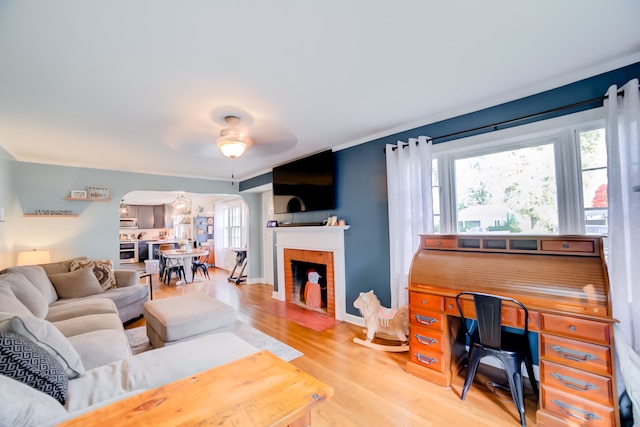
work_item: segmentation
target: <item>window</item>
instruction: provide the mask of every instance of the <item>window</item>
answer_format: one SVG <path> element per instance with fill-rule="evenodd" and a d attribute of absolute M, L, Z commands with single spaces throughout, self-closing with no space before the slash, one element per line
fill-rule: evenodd
<path fill-rule="evenodd" d="M 585 229 L 586 234 L 594 234 L 607 235 L 608 231 L 607 166 L 607 158 L 604 128 L 585 131 L 579 131 L 578 136 L 580 147 L 584 213 Z"/>
<path fill-rule="evenodd" d="M 225 248 L 240 248 L 244 247 L 243 242 L 244 215 L 243 214 L 242 203 L 232 203 L 224 206 L 223 213 L 223 240 Z"/>
<path fill-rule="evenodd" d="M 607 234 L 607 178 L 606 145 L 599 109 L 445 143 L 434 145 L 433 185 L 434 199 L 434 231 L 444 233 L 601 234 Z"/>

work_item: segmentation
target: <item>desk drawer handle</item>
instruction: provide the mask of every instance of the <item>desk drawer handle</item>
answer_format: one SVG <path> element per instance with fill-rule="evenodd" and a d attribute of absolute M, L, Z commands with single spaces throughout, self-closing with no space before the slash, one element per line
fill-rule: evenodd
<path fill-rule="evenodd" d="M 435 363 L 439 362 L 438 361 L 437 359 L 423 355 L 419 353 L 415 353 L 414 355 L 418 360 L 420 362 L 427 365 Z"/>
<path fill-rule="evenodd" d="M 417 314 L 414 317 L 418 323 L 426 325 L 431 325 L 435 323 L 437 323 L 437 319 L 435 318 L 428 317 Z"/>
<path fill-rule="evenodd" d="M 414 336 L 417 340 L 420 343 L 426 345 L 430 345 L 438 343 L 439 342 L 435 339 L 428 337 L 423 336 L 418 334 L 414 334 Z"/>
<path fill-rule="evenodd" d="M 575 390 L 581 391 L 600 390 L 595 384 L 586 382 L 559 374 L 555 372 L 550 374 L 565 386 Z"/>
<path fill-rule="evenodd" d="M 586 353 L 564 348 L 558 345 L 554 345 L 550 347 L 550 348 L 558 353 L 562 357 L 571 360 L 582 362 L 597 359 L 597 357 L 590 353 Z"/>
<path fill-rule="evenodd" d="M 587 411 L 565 403 L 561 401 L 555 399 L 551 401 L 560 407 L 561 411 L 566 414 L 582 421 L 601 420 L 603 419 L 595 413 Z"/>

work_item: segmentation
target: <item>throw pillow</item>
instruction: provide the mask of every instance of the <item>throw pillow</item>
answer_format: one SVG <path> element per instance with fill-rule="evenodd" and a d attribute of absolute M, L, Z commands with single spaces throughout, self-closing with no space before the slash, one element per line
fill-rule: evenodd
<path fill-rule="evenodd" d="M 26 306 L 34 316 L 41 318 L 45 318 L 49 309 L 47 301 L 42 294 L 24 275 L 16 273 L 11 273 L 0 276 L 0 284 L 7 284 L 18 300 Z"/>
<path fill-rule="evenodd" d="M 116 282 L 114 268 L 113 264 L 111 260 L 88 260 L 76 259 L 71 262 L 70 267 L 70 271 L 74 271 L 80 269 L 88 268 L 92 269 L 102 288 L 105 290 L 116 288 Z"/>
<path fill-rule="evenodd" d="M 0 374 L 10 377 L 33 388 L 51 396 L 61 404 L 65 405 L 68 386 L 68 379 L 62 366 L 55 358 L 26 338 L 16 333 L 0 333 Z"/>
<path fill-rule="evenodd" d="M 66 299 L 79 298 L 102 293 L 103 289 L 91 269 L 81 269 L 72 272 L 56 274 L 49 276 L 59 298 Z"/>
<path fill-rule="evenodd" d="M 33 316 L 18 316 L 8 313 L 0 313 L 0 332 L 7 332 L 19 334 L 27 338 L 42 348 L 58 360 L 65 369 L 67 376 L 71 379 L 84 374 L 85 370 L 80 356 L 70 342 L 54 325 L 47 321 Z"/>

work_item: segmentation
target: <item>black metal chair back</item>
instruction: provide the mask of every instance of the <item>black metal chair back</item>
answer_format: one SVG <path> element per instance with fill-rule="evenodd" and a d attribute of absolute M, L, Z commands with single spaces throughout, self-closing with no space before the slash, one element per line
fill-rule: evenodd
<path fill-rule="evenodd" d="M 522 362 L 524 363 L 528 373 L 531 385 L 537 397 L 538 389 L 533 370 L 532 357 L 528 337 L 528 330 L 529 314 L 527 308 L 517 300 L 508 297 L 483 293 L 471 292 L 460 292 L 456 297 L 456 303 L 466 334 L 470 337 L 470 341 L 466 375 L 461 396 L 463 401 L 474 379 L 480 360 L 486 356 L 494 356 L 501 362 L 505 371 L 514 403 L 520 415 L 521 426 L 526 427 L 526 422 L 524 412 L 524 396 L 521 369 Z M 522 329 L 506 332 L 502 327 L 502 307 L 504 301 L 516 306 L 524 311 L 524 322 Z M 477 328 L 468 329 L 460 298 L 466 295 L 473 297 L 475 311 L 477 322 Z"/>

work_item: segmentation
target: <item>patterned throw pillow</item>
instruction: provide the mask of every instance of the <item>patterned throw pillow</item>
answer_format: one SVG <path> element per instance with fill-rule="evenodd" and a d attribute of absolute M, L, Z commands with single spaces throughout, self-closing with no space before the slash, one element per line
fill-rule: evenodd
<path fill-rule="evenodd" d="M 111 260 L 84 260 L 76 259 L 71 262 L 70 267 L 70 271 L 74 271 L 79 269 L 88 268 L 92 269 L 100 284 L 102 289 L 106 290 L 116 288 L 116 284 L 114 268 L 113 264 Z"/>
<path fill-rule="evenodd" d="M 0 333 L 0 374 L 4 375 L 49 395 L 64 405 L 68 388 L 68 380 L 63 367 L 58 361 L 45 351 L 23 336 L 12 333 Z"/>

